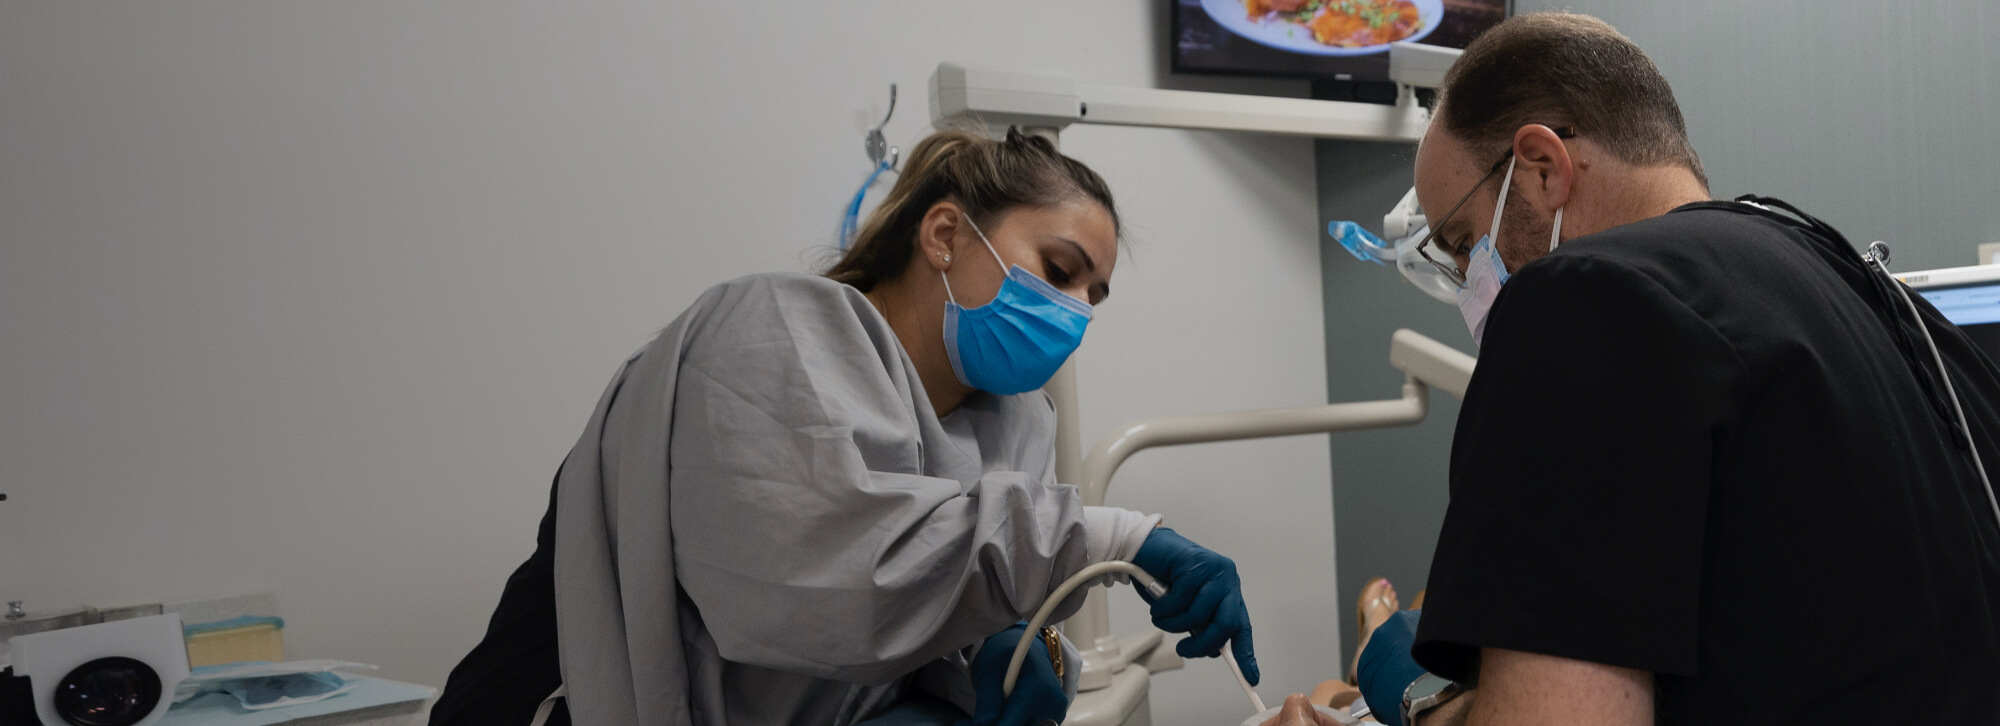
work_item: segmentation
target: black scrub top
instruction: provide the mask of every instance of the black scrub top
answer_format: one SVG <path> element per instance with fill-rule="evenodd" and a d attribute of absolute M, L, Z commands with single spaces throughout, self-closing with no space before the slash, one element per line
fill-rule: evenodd
<path fill-rule="evenodd" d="M 536 551 L 509 577 L 483 640 L 454 668 L 430 712 L 429 726 L 527 726 L 541 702 L 562 684 L 558 646 L 553 567 L 556 491 L 552 483 L 549 506 L 538 528 Z M 565 699 L 558 699 L 544 726 L 570 726 L 571 722 Z"/>
<path fill-rule="evenodd" d="M 1571 241 L 1518 271 L 1496 300 L 1453 441 L 1448 510 L 1429 576 L 1427 605 L 1412 654 L 1430 671 L 1461 681 L 1474 679 L 1479 647 L 1513 649 L 1654 672 L 1659 723 L 2000 723 L 2000 529 L 1948 408 L 1922 338 L 1891 287 L 1873 281 L 1839 233 L 1738 202 L 1706 202 Z M 1987 466 L 2000 476 L 2000 382 L 1992 363 L 1925 301 L 1912 295 L 1934 334 Z"/>

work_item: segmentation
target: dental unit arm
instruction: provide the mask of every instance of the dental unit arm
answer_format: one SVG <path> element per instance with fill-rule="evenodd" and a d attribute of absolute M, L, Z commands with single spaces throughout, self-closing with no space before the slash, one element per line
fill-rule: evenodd
<path fill-rule="evenodd" d="M 1372 429 L 1414 425 L 1427 415 L 1430 387 L 1462 399 L 1477 361 L 1469 355 L 1405 328 L 1392 334 L 1389 363 L 1406 375 L 1401 398 L 1306 407 L 1241 411 L 1148 419 L 1128 423 L 1100 441 L 1084 461 L 1085 476 L 1079 490 L 1084 505 L 1103 506 L 1111 478 L 1127 458 L 1146 449 L 1178 445 Z M 1144 657 L 1149 671 L 1166 670 L 1157 651 L 1165 635 L 1156 629 L 1123 642 L 1111 635 L 1105 588 L 1091 588 L 1081 611 L 1064 623 L 1065 633 L 1084 655 L 1079 686 L 1084 690 L 1110 683 L 1112 677 Z M 1043 607 L 1044 615 L 1072 591 L 1072 583 L 1066 582 Z M 1088 582 L 1104 575 L 1087 570 L 1071 580 Z M 1152 578 L 1132 575 L 1141 586 L 1148 586 Z M 1026 640 L 1015 655 L 1017 663 L 1025 653 Z"/>

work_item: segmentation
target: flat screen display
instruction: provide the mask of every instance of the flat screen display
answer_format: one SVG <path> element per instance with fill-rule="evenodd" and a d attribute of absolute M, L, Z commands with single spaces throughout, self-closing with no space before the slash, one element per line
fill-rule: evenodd
<path fill-rule="evenodd" d="M 1981 283 L 1970 285 L 1917 290 L 1919 294 L 1932 304 L 1949 320 L 1958 326 L 1991 360 L 2000 361 L 2000 283 Z"/>
<path fill-rule="evenodd" d="M 1172 65 L 1174 72 L 1252 75 L 1367 82 L 1388 80 L 1388 43 L 1406 41 L 1457 48 L 1466 47 L 1477 35 L 1508 17 L 1511 0 L 1173 0 Z"/>

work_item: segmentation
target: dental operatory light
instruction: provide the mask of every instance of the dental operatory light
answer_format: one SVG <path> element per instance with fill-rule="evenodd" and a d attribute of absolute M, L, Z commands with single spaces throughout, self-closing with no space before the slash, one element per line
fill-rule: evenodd
<path fill-rule="evenodd" d="M 1380 237 L 1353 221 L 1333 221 L 1328 223 L 1327 233 L 1358 259 L 1397 269 L 1406 280 L 1430 297 L 1456 306 L 1458 285 L 1443 275 L 1423 258 L 1415 245 L 1427 235 L 1427 219 L 1417 200 L 1416 191 L 1412 186 L 1384 217 Z M 1398 85 L 1398 106 L 1415 106 L 1416 89 L 1436 89 L 1442 85 L 1445 73 L 1462 54 L 1463 50 L 1413 43 L 1391 43 L 1389 77 Z M 1428 122 L 1428 112 L 1422 112 L 1422 121 Z"/>
<path fill-rule="evenodd" d="M 1426 217 L 1417 202 L 1416 193 L 1412 187 L 1383 219 L 1382 236 L 1376 236 L 1358 223 L 1350 221 L 1333 221 L 1328 223 L 1327 233 L 1358 259 L 1384 266 L 1395 267 L 1407 281 L 1426 294 L 1442 302 L 1456 305 L 1458 286 L 1425 260 L 1415 246 L 1428 232 Z"/>

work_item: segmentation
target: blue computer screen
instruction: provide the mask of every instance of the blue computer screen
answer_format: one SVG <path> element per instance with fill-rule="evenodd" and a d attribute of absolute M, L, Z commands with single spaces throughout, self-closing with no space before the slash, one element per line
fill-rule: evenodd
<path fill-rule="evenodd" d="M 1958 326 L 1991 360 L 2000 361 L 2000 283 L 1981 283 L 1959 287 L 1919 290 L 1919 294 L 1927 300 L 1949 320 Z"/>
<path fill-rule="evenodd" d="M 1918 291 L 1920 295 L 1926 299 L 1951 321 L 1961 326 L 2000 322 L 2000 283 L 1972 286 Z"/>

